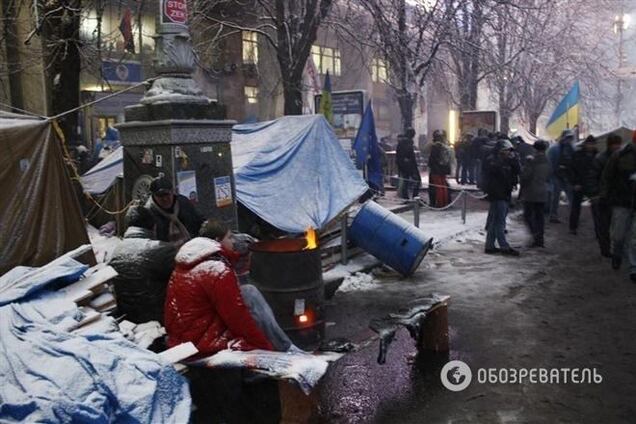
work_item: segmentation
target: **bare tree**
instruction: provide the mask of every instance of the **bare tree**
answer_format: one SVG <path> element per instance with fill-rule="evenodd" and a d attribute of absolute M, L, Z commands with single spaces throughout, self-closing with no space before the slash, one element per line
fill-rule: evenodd
<path fill-rule="evenodd" d="M 284 114 L 289 115 L 302 114 L 302 79 L 305 65 L 317 36 L 318 29 L 331 10 L 333 0 L 212 0 L 194 2 L 193 25 L 202 27 L 209 34 L 214 34 L 214 40 L 207 40 L 208 46 L 241 31 L 253 31 L 258 33 L 266 43 L 274 49 L 279 67 L 283 86 L 284 104 Z"/>
<path fill-rule="evenodd" d="M 447 7 L 442 0 L 421 1 L 389 0 L 368 0 L 360 3 L 352 2 L 350 8 L 357 9 L 359 13 L 350 14 L 346 23 L 350 28 L 349 33 L 373 51 L 379 57 L 387 61 L 389 72 L 388 83 L 395 93 L 400 109 L 403 130 L 413 126 L 413 110 L 418 94 L 424 86 L 434 63 L 434 60 L 447 36 L 449 22 L 455 12 L 456 7 Z M 370 20 L 371 25 L 364 26 Z"/>

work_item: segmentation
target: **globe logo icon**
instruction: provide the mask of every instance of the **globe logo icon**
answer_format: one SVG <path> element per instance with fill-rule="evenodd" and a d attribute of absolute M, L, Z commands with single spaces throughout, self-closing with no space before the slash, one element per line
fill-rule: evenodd
<path fill-rule="evenodd" d="M 440 374 L 441 381 L 445 388 L 455 392 L 462 391 L 468 387 L 472 379 L 472 372 L 469 366 L 462 361 L 457 360 L 453 360 L 444 365 Z"/>

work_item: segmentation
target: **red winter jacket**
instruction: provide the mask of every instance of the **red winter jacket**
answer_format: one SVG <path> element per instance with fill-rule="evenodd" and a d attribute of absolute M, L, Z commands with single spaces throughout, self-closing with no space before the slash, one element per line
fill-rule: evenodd
<path fill-rule="evenodd" d="M 175 268 L 168 284 L 165 307 L 165 325 L 168 336 L 168 343 L 170 347 L 190 341 L 198 348 L 201 354 L 212 354 L 227 348 L 230 341 L 232 349 L 239 350 L 265 349 L 272 350 L 272 345 L 257 325 L 243 301 L 235 274 L 230 264 L 230 260 L 235 258 L 235 253 L 224 250 L 219 243 L 207 238 L 199 237 L 191 240 L 182 246 L 175 258 Z"/>

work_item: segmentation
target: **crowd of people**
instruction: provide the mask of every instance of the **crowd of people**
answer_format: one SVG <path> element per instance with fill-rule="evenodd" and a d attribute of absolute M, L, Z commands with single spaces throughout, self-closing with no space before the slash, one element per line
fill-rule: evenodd
<path fill-rule="evenodd" d="M 119 312 L 132 322 L 141 323 L 153 320 L 161 322 L 166 327 L 168 348 L 186 342 L 192 342 L 199 351 L 199 356 L 206 356 L 228 348 L 239 350 L 263 349 L 281 351 L 300 351 L 279 326 L 269 305 L 255 286 L 240 283 L 239 279 L 249 267 L 249 252 L 239 235 L 234 235 L 226 224 L 213 219 L 204 220 L 186 197 L 175 193 L 172 181 L 162 176 L 153 180 L 150 186 L 150 195 L 146 204 L 130 206 L 126 214 L 126 229 L 123 239 L 114 252 L 110 264 L 119 273 L 114 282 Z"/>
<path fill-rule="evenodd" d="M 569 209 L 568 217 L 569 233 L 577 236 L 582 206 L 585 199 L 589 200 L 595 235 L 598 241 L 601 255 L 611 259 L 612 269 L 621 269 L 623 258 L 626 253 L 630 263 L 630 278 L 636 283 L 636 132 L 630 142 L 624 146 L 621 137 L 615 134 L 609 135 L 601 153 L 595 137 L 591 135 L 575 146 L 575 132 L 566 129 L 554 145 L 540 139 L 531 146 L 522 139 L 510 140 L 504 134 L 499 134 L 492 150 L 480 159 L 482 163 L 479 169 L 480 186 L 487 195 L 490 206 L 486 227 L 487 231 L 485 253 L 518 256 L 519 251 L 511 247 L 506 238 L 506 218 L 515 188 L 519 187 L 519 199 L 523 205 L 523 217 L 533 237 L 531 247 L 544 247 L 544 225 L 546 217 L 554 224 L 562 223 L 559 212 L 563 194 L 567 198 Z"/>
<path fill-rule="evenodd" d="M 486 226 L 487 234 L 484 253 L 519 256 L 520 252 L 509 244 L 506 238 L 506 220 L 510 206 L 514 204 L 513 193 L 519 188 L 518 199 L 523 206 L 523 218 L 532 236 L 531 248 L 544 247 L 545 222 L 558 225 L 564 219 L 559 214 L 562 198 L 567 199 L 568 207 L 567 220 L 570 234 L 577 235 L 583 202 L 589 201 L 596 236 L 602 257 L 610 258 L 613 269 L 620 269 L 625 255 L 629 258 L 631 279 L 636 281 L 636 132 L 631 143 L 626 143 L 618 134 L 609 134 L 603 146 L 599 146 L 595 137 L 591 135 L 578 144 L 575 131 L 565 130 L 553 144 L 541 139 L 531 144 L 519 136 L 510 137 L 501 133 L 489 133 L 484 129 L 479 129 L 476 136 L 467 133 L 454 146 L 455 157 L 454 176 L 459 185 L 474 185 L 485 193 L 490 204 Z M 444 131 L 435 130 L 428 157 L 428 185 L 429 205 L 436 208 L 445 208 L 451 201 L 448 179 L 453 167 L 450 147 Z M 399 177 L 398 196 L 411 200 L 419 195 L 422 181 L 414 150 L 413 131 L 408 130 L 397 138 L 396 161 Z"/>

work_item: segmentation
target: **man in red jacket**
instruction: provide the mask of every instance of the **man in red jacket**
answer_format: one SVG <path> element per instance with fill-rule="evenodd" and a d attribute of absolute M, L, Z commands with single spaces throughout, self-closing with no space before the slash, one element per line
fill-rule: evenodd
<path fill-rule="evenodd" d="M 228 348 L 236 350 L 248 350 L 259 349 L 285 351 L 297 349 L 277 324 L 271 310 L 258 290 L 252 285 L 239 286 L 231 261 L 238 259 L 236 253 L 226 246 L 209 237 L 209 228 L 216 227 L 217 223 L 205 222 L 201 230 L 202 237 L 194 238 L 182 246 L 175 258 L 175 268 L 168 285 L 165 308 L 165 325 L 168 335 L 168 343 L 170 347 L 186 342 L 192 342 L 202 354 L 212 354 Z"/>

